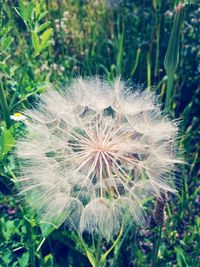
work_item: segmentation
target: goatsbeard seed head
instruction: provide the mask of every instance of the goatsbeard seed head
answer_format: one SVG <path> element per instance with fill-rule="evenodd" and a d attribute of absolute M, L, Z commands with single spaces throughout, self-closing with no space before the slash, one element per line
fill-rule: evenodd
<path fill-rule="evenodd" d="M 164 191 L 174 192 L 175 188 L 172 177 L 175 163 L 179 162 L 175 154 L 174 144 L 177 133 L 177 126 L 175 122 L 162 115 L 160 108 L 156 103 L 156 99 L 153 93 L 129 90 L 122 81 L 116 80 L 112 86 L 97 77 L 83 80 L 82 78 L 77 79 L 65 91 L 57 91 L 53 89 L 49 89 L 40 97 L 40 101 L 37 107 L 25 112 L 27 118 L 26 123 L 28 134 L 17 141 L 17 155 L 20 161 L 21 176 L 18 183 L 20 193 L 25 195 L 30 206 L 34 208 L 43 220 L 59 224 L 65 221 L 78 227 L 82 233 L 86 230 L 91 233 L 100 230 L 107 237 L 116 232 L 123 221 L 131 216 L 140 225 L 145 219 L 144 204 L 149 196 L 159 196 Z"/>

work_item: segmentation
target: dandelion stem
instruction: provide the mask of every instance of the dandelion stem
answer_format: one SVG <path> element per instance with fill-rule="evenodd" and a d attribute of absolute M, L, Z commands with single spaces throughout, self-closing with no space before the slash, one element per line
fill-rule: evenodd
<path fill-rule="evenodd" d="M 156 267 L 157 265 L 158 254 L 161 242 L 162 232 L 162 225 L 160 226 L 158 226 L 158 230 L 157 241 L 154 243 L 153 254 L 151 267 Z"/>
<path fill-rule="evenodd" d="M 98 240 L 96 252 L 96 263 L 95 267 L 100 267 L 101 266 L 100 263 L 101 250 L 102 236 L 101 230 L 99 228 Z"/>
<path fill-rule="evenodd" d="M 5 95 L 5 94 L 2 81 L 0 83 L 0 100 L 2 108 L 3 116 L 4 119 L 8 128 L 11 126 L 11 121 L 10 116 L 9 109 Z"/>

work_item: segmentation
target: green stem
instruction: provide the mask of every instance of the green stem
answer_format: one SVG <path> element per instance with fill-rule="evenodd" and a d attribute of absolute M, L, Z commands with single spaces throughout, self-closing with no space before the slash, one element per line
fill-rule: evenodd
<path fill-rule="evenodd" d="M 101 231 L 99 230 L 98 240 L 96 254 L 96 263 L 95 267 L 100 267 L 100 263 L 101 251 L 102 235 Z"/>
<path fill-rule="evenodd" d="M 61 41 L 61 46 L 62 60 L 64 60 L 64 41 L 63 30 L 61 25 L 62 17 L 62 4 L 60 1 L 58 5 L 59 7 L 58 11 L 59 9 L 59 25 L 60 29 Z"/>
<path fill-rule="evenodd" d="M 139 47 L 137 50 L 136 56 L 135 63 L 133 67 L 131 72 L 131 76 L 133 76 L 138 66 L 140 54 L 141 53 L 141 49 Z"/>
<path fill-rule="evenodd" d="M 174 96 L 172 96 L 174 81 L 174 73 L 172 72 L 173 73 L 169 72 L 171 73 L 167 73 L 167 89 L 166 93 L 165 108 L 166 111 L 169 111 L 171 106 L 172 101 L 172 97 Z"/>
<path fill-rule="evenodd" d="M 157 77 L 158 75 L 159 66 L 159 62 L 160 46 L 160 14 L 158 19 L 157 17 L 158 23 L 156 31 L 156 50 L 155 63 L 154 76 Z"/>
<path fill-rule="evenodd" d="M 158 252 L 160 247 L 162 234 L 162 225 L 158 227 L 158 238 L 154 245 L 153 251 L 153 255 L 151 267 L 155 267 L 157 266 Z"/>
<path fill-rule="evenodd" d="M 3 117 L 5 121 L 8 128 L 11 126 L 11 122 L 9 109 L 5 95 L 5 94 L 2 81 L 0 83 L 0 102 L 2 107 Z"/>
<path fill-rule="evenodd" d="M 148 51 L 147 58 L 147 88 L 150 89 L 151 85 L 151 58 L 150 51 Z"/>

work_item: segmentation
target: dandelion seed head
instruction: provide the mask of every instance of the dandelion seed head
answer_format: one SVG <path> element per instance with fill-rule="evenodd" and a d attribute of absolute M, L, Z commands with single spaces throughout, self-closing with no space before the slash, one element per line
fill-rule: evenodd
<path fill-rule="evenodd" d="M 144 207 L 147 197 L 161 195 L 162 191 L 174 192 L 175 188 L 172 176 L 175 164 L 179 162 L 175 152 L 175 140 L 177 133 L 177 123 L 168 119 L 161 111 L 155 96 L 151 92 L 132 91 L 122 82 L 118 79 L 111 85 L 97 77 L 88 79 L 77 78 L 65 91 L 57 91 L 51 88 L 41 95 L 41 100 L 36 108 L 25 112 L 28 135 L 17 141 L 17 155 L 20 160 L 21 176 L 19 180 L 19 192 L 25 195 L 28 202 L 36 211 L 43 220 L 49 221 L 60 224 L 65 221 L 69 221 L 77 227 L 81 232 L 86 231 L 92 233 L 100 230 L 107 238 L 118 230 L 126 216 L 131 216 L 138 224 L 142 224 L 146 216 Z"/>

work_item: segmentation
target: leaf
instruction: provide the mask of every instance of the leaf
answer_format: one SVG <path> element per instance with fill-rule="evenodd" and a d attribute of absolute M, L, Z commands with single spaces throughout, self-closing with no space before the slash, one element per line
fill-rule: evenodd
<path fill-rule="evenodd" d="M 167 73 L 175 73 L 176 70 L 179 62 L 179 46 L 181 30 L 181 26 L 183 22 L 184 14 L 183 9 L 184 5 L 181 3 L 180 2 L 176 8 L 176 10 L 173 25 L 171 32 L 170 37 L 168 44 L 167 51 L 164 60 L 164 67 Z"/>
<path fill-rule="evenodd" d="M 58 228 L 57 226 L 51 223 L 51 224 L 46 222 L 42 222 L 40 225 L 40 227 L 42 234 L 43 237 L 46 237 L 51 234 L 54 230 Z"/>
<path fill-rule="evenodd" d="M 10 70 L 8 66 L 8 64 L 7 66 L 4 62 L 0 61 L 0 72 L 1 70 L 4 74 L 5 73 L 9 75 L 10 74 Z"/>
<path fill-rule="evenodd" d="M 11 29 L 11 27 L 7 25 L 3 27 L 0 31 L 0 38 L 6 35 Z"/>
<path fill-rule="evenodd" d="M 54 29 L 50 28 L 48 29 L 41 35 L 41 39 L 42 39 L 40 47 L 40 51 L 44 50 L 48 45 L 48 41 L 49 41 L 52 35 L 53 31 L 53 30 Z"/>
<path fill-rule="evenodd" d="M 0 129 L 1 129 L 0 142 L 0 157 L 2 157 L 9 152 L 14 145 L 15 140 L 13 136 L 7 128 L 6 130 L 6 127 L 2 125 Z"/>
<path fill-rule="evenodd" d="M 20 16 L 27 27 L 28 28 L 29 28 L 28 23 L 30 23 L 32 19 L 32 16 L 34 7 L 34 3 L 30 3 L 25 6 L 23 1 L 20 0 L 19 3 L 19 8 L 14 7 L 14 9 L 19 16 Z"/>
<path fill-rule="evenodd" d="M 9 47 L 13 41 L 15 39 L 13 37 L 9 36 L 7 37 L 5 37 L 2 42 L 2 48 L 4 51 L 9 48 Z"/>
<path fill-rule="evenodd" d="M 41 21 L 41 20 L 50 12 L 46 11 L 42 13 L 41 13 L 38 18 L 37 22 Z"/>
<path fill-rule="evenodd" d="M 114 242 L 112 246 L 101 256 L 100 261 L 100 266 L 104 266 L 106 261 L 106 259 L 109 254 L 119 242 L 121 237 L 123 233 L 123 225 L 120 230 L 119 234 L 117 238 Z"/>
<path fill-rule="evenodd" d="M 177 262 L 179 267 L 189 267 L 187 260 L 187 255 L 185 255 L 184 251 L 179 247 L 175 247 L 176 255 Z"/>
<path fill-rule="evenodd" d="M 93 254 L 88 250 L 86 250 L 86 254 L 88 258 L 88 259 L 93 267 L 97 266 L 96 265 L 96 260 Z"/>
<path fill-rule="evenodd" d="M 78 240 L 84 249 L 87 257 L 93 267 L 97 266 L 96 265 L 96 261 L 95 257 L 92 252 L 89 248 L 85 241 L 81 238 Z"/>
<path fill-rule="evenodd" d="M 53 255 L 51 254 L 49 254 L 44 257 L 45 266 L 50 266 L 48 267 L 53 266 Z"/>
<path fill-rule="evenodd" d="M 48 21 L 42 24 L 37 28 L 36 33 L 38 33 L 46 29 L 51 23 L 52 22 Z"/>
<path fill-rule="evenodd" d="M 40 44 L 39 37 L 35 31 L 32 31 L 32 43 L 35 50 L 37 54 L 39 54 L 40 48 Z"/>
<path fill-rule="evenodd" d="M 20 10 L 23 12 L 24 10 L 24 0 L 19 0 L 18 2 Z"/>
<path fill-rule="evenodd" d="M 32 12 L 33 14 L 34 3 L 31 3 L 27 4 L 27 5 L 24 9 L 24 13 L 23 11 L 24 15 L 24 19 L 27 21 L 25 22 L 31 22 Z"/>
<path fill-rule="evenodd" d="M 28 266 L 29 258 L 29 254 L 27 251 L 25 254 L 24 252 L 22 256 L 18 258 L 18 262 L 20 267 L 27 267 Z"/>
<path fill-rule="evenodd" d="M 12 256 L 11 252 L 7 251 L 4 253 L 3 253 L 2 257 L 2 261 L 7 265 L 5 266 L 9 266 L 9 265 L 11 261 Z"/>
<path fill-rule="evenodd" d="M 40 11 L 40 6 L 39 2 L 36 2 L 35 7 L 35 13 L 36 17 L 38 17 L 40 13 L 41 9 Z"/>
<path fill-rule="evenodd" d="M 21 8 L 18 8 L 14 7 L 15 12 L 19 15 L 27 27 L 28 29 L 28 26 L 23 14 L 23 11 L 19 9 Z"/>
<path fill-rule="evenodd" d="M 29 93 L 30 90 L 27 88 L 29 87 L 25 88 L 25 92 L 26 93 L 22 94 L 22 96 L 21 100 L 17 102 L 17 103 L 12 106 L 12 108 L 16 107 L 18 105 L 29 98 L 31 96 L 36 94 L 36 93 L 44 91 L 49 85 L 48 83 L 43 83 L 39 84 L 35 87 L 30 89 L 32 90 L 33 90 L 33 91 Z"/>

